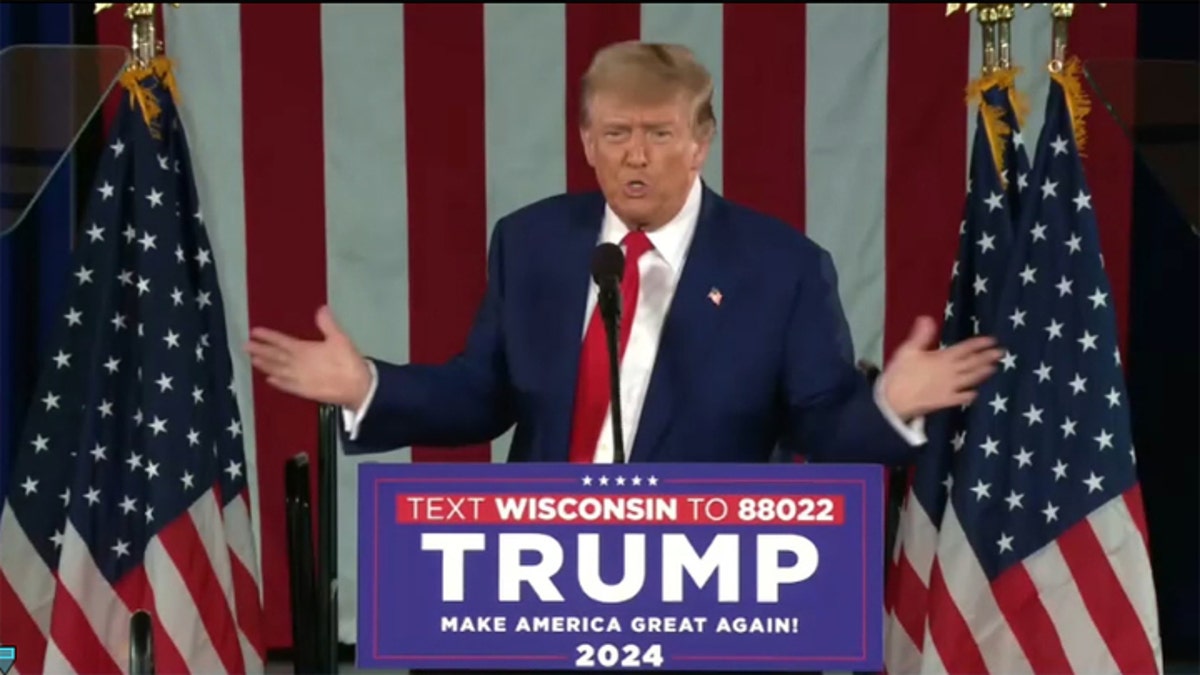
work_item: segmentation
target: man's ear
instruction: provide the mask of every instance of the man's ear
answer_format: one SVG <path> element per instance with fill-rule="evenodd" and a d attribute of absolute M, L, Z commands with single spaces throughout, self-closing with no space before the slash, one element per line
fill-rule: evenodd
<path fill-rule="evenodd" d="M 711 140 L 692 140 L 692 164 L 691 169 L 698 172 L 701 171 L 706 161 L 711 145 Z"/>
<path fill-rule="evenodd" d="M 595 167 L 593 137 L 590 129 L 586 127 L 580 126 L 580 139 L 587 162 L 590 166 Z"/>

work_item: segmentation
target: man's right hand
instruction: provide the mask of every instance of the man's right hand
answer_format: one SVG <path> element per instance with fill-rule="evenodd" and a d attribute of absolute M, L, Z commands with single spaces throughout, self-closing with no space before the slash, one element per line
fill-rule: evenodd
<path fill-rule="evenodd" d="M 338 405 L 354 410 L 359 410 L 371 387 L 371 373 L 364 359 L 352 342 L 337 324 L 327 306 L 323 306 L 316 312 L 316 325 L 324 336 L 324 340 L 312 341 L 303 340 L 266 328 L 251 329 L 250 340 L 245 347 L 253 366 L 265 375 L 268 383 L 285 392 L 314 401 Z"/>

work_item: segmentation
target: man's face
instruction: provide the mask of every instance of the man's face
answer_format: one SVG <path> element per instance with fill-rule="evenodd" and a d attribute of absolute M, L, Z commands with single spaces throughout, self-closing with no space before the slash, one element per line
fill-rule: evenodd
<path fill-rule="evenodd" d="M 594 168 L 599 185 L 610 207 L 628 225 L 653 229 L 665 224 L 682 208 L 694 179 L 701 169 L 708 150 L 708 142 L 699 140 L 693 135 L 689 108 L 682 98 L 652 105 L 634 104 L 608 93 L 598 93 L 592 98 L 587 125 L 580 131 L 588 163 Z"/>

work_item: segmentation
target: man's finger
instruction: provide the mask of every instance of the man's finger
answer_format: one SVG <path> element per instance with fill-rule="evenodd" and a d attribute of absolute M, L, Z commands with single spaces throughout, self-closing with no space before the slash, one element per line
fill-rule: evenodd
<path fill-rule="evenodd" d="M 273 377 L 290 376 L 290 366 L 268 359 L 258 356 L 251 356 L 251 362 L 252 366 L 266 375 Z"/>
<path fill-rule="evenodd" d="M 997 340 L 990 336 L 977 336 L 949 346 L 941 352 L 949 358 L 958 359 L 968 357 L 976 353 L 993 348 L 998 344 Z"/>
<path fill-rule="evenodd" d="M 976 368 L 959 374 L 956 379 L 956 389 L 960 391 L 974 388 L 991 376 L 997 370 L 993 364 Z"/>
<path fill-rule="evenodd" d="M 275 345 L 269 343 L 249 342 L 246 347 L 247 353 L 252 357 L 269 363 L 281 365 L 286 365 L 293 360 L 292 354 L 288 351 Z"/>
<path fill-rule="evenodd" d="M 960 359 L 954 365 L 955 372 L 960 373 L 972 372 L 984 367 L 992 366 L 1000 360 L 1005 354 L 1004 350 L 998 349 L 990 349 L 990 350 L 974 353 Z"/>
<path fill-rule="evenodd" d="M 298 339 L 278 331 L 269 328 L 255 327 L 250 332 L 250 340 L 274 346 L 287 351 L 292 352 L 303 346 L 306 341 Z"/>
<path fill-rule="evenodd" d="M 325 403 L 330 403 L 331 401 L 326 400 L 327 394 L 316 391 L 294 377 L 282 376 L 273 376 L 267 378 L 268 384 L 284 392 L 303 399 Z"/>
<path fill-rule="evenodd" d="M 943 407 L 947 408 L 965 406 L 974 401 L 978 394 L 976 390 L 970 390 L 957 393 L 949 397 Z"/>
<path fill-rule="evenodd" d="M 268 384 L 286 393 L 305 398 L 307 398 L 300 383 L 293 377 L 286 375 L 274 375 L 267 377 Z"/>

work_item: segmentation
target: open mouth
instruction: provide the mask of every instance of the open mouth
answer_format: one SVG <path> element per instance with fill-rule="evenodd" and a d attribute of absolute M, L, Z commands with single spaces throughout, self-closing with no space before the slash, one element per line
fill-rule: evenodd
<path fill-rule="evenodd" d="M 634 196 L 640 196 L 645 194 L 648 188 L 647 184 L 643 181 L 637 180 L 625 181 L 624 188 L 627 195 Z"/>

